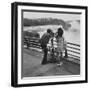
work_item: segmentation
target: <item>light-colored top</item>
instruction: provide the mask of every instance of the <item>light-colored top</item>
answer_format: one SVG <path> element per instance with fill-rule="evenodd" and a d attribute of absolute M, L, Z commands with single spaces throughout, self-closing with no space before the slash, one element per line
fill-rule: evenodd
<path fill-rule="evenodd" d="M 57 51 L 59 52 L 63 52 L 65 50 L 66 46 L 66 40 L 65 42 L 64 37 L 59 37 L 59 35 L 56 39 L 57 43 Z"/>

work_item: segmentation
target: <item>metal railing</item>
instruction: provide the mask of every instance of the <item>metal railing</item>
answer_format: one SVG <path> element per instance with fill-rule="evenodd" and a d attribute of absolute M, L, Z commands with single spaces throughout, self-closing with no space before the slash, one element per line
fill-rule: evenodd
<path fill-rule="evenodd" d="M 80 45 L 68 42 L 67 43 L 67 48 L 68 56 L 72 58 L 74 58 L 78 60 L 80 60 Z M 25 37 L 24 40 L 24 44 L 27 48 L 31 47 L 41 49 L 40 43 L 39 42 L 39 38 L 37 38 Z M 56 42 L 55 40 L 54 42 Z"/>

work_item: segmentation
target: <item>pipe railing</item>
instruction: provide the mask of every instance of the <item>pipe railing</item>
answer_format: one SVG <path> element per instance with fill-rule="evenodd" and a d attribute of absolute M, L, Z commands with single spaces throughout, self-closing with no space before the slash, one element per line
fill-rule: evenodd
<path fill-rule="evenodd" d="M 67 46 L 68 56 L 71 57 L 76 58 L 76 59 L 80 60 L 80 45 L 68 42 L 67 41 Z M 41 39 L 37 38 L 30 38 L 32 37 L 28 38 L 30 37 L 25 37 L 24 40 L 24 45 L 28 46 L 27 47 L 27 48 L 32 47 L 41 49 L 41 47 L 39 41 Z M 55 39 L 54 42 L 56 42 Z"/>

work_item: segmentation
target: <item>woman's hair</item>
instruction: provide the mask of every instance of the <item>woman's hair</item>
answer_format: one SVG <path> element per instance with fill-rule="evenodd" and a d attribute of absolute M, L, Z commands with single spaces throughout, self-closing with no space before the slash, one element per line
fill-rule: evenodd
<path fill-rule="evenodd" d="M 62 37 L 63 33 L 63 29 L 62 28 L 58 28 L 58 33 L 57 31 L 58 35 L 58 36 Z"/>

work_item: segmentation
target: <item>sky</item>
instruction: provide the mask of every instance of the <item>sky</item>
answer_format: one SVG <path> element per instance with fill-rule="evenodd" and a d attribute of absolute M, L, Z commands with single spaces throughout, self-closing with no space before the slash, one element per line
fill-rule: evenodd
<path fill-rule="evenodd" d="M 23 12 L 23 17 L 26 18 L 32 19 L 43 18 L 55 18 L 62 19 L 66 21 L 71 20 L 80 20 L 80 14 L 69 14 L 63 13 L 65 14 L 61 13 L 52 13 L 38 12 Z"/>

